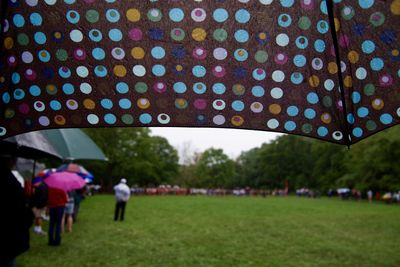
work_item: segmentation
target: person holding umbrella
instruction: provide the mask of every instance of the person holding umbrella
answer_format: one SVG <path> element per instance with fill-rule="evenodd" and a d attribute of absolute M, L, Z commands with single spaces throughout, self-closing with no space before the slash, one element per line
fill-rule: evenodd
<path fill-rule="evenodd" d="M 0 155 L 0 208 L 2 216 L 1 222 L 0 243 L 0 266 L 14 266 L 16 257 L 29 249 L 29 229 L 33 223 L 33 214 L 30 208 L 26 205 L 27 201 L 23 189 L 11 171 L 16 161 L 12 156 L 4 155 Z"/>
<path fill-rule="evenodd" d="M 61 244 L 61 227 L 64 210 L 65 206 L 68 201 L 68 197 L 66 192 L 81 188 L 85 185 L 85 181 L 81 177 L 76 174 L 67 172 L 54 172 L 47 177 L 44 181 L 48 186 L 48 204 L 50 216 L 49 229 L 49 246 L 57 246 Z"/>
<path fill-rule="evenodd" d="M 116 199 L 116 204 L 114 220 L 115 221 L 119 220 L 122 221 L 124 220 L 124 216 L 126 204 L 130 197 L 130 190 L 128 186 L 126 185 L 127 181 L 125 178 L 121 178 L 119 185 L 114 186 L 115 195 Z"/>
<path fill-rule="evenodd" d="M 63 190 L 58 188 L 48 187 L 48 204 L 50 220 L 49 222 L 48 239 L 48 246 L 59 246 L 61 243 L 61 228 L 64 211 L 65 205 L 68 201 L 67 193 Z"/>

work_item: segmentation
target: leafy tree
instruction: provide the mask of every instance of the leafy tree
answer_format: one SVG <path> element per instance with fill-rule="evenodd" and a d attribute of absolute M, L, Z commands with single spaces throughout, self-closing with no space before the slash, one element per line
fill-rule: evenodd
<path fill-rule="evenodd" d="M 167 182 L 177 175 L 178 171 L 178 157 L 177 152 L 168 142 L 165 138 L 149 136 L 150 132 L 148 128 L 103 128 L 101 129 L 85 129 L 85 131 L 99 146 L 104 152 L 108 158 L 108 162 L 87 162 L 86 165 L 94 174 L 97 179 L 106 189 L 110 190 L 112 185 L 116 183 L 122 176 L 127 179 L 129 184 L 148 185 L 157 185 L 161 183 Z"/>
<path fill-rule="evenodd" d="M 196 185 L 199 187 L 213 187 L 217 188 L 222 187 L 227 187 L 231 186 L 232 179 L 235 175 L 235 165 L 234 161 L 229 158 L 226 154 L 224 154 L 222 149 L 216 149 L 212 148 L 205 151 L 200 157 L 195 169 L 195 174 L 197 178 Z"/>

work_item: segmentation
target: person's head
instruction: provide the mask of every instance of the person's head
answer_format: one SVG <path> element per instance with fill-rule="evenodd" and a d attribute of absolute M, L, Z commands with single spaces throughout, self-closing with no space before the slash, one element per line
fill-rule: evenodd
<path fill-rule="evenodd" d="M 3 170 L 3 168 L 11 170 L 12 169 L 13 169 L 16 163 L 16 158 L 10 155 L 0 155 L 0 166 Z"/>
<path fill-rule="evenodd" d="M 120 181 L 120 183 L 125 184 L 127 183 L 127 180 L 124 178 L 123 177 Z"/>

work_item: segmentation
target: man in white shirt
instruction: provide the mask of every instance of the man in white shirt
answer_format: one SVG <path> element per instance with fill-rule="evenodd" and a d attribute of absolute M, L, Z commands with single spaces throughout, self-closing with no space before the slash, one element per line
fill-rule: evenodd
<path fill-rule="evenodd" d="M 115 186 L 114 187 L 116 202 L 115 215 L 114 220 L 117 221 L 119 216 L 120 221 L 124 221 L 124 216 L 126 204 L 130 197 L 130 190 L 128 186 L 126 185 L 127 181 L 125 178 L 122 178 L 119 184 Z"/>

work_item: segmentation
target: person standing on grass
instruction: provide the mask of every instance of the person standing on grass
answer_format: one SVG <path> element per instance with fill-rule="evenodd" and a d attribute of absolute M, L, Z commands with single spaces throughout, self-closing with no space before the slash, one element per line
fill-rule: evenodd
<path fill-rule="evenodd" d="M 127 181 L 125 178 L 121 178 L 119 185 L 114 186 L 115 195 L 116 199 L 116 203 L 114 221 L 118 220 L 123 221 L 124 220 L 124 216 L 126 204 L 130 197 L 130 188 L 126 185 Z"/>
<path fill-rule="evenodd" d="M 48 242 L 48 246 L 59 246 L 61 243 L 61 227 L 64 211 L 65 205 L 68 200 L 67 194 L 64 190 L 55 188 L 48 187 L 48 204 L 50 219 L 49 225 Z"/>
<path fill-rule="evenodd" d="M 72 232 L 73 219 L 74 207 L 74 192 L 72 191 L 70 192 L 68 192 L 68 201 L 65 206 L 64 212 L 62 220 L 61 228 L 61 232 L 64 233 L 65 224 L 67 224 L 67 230 L 68 232 Z"/>

